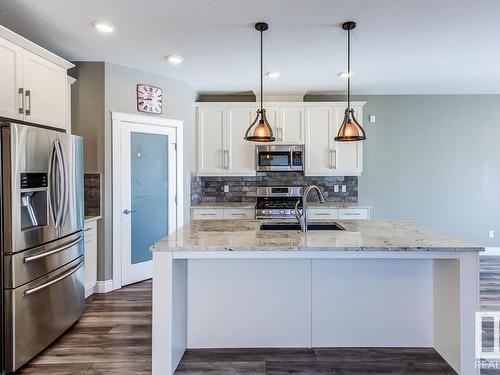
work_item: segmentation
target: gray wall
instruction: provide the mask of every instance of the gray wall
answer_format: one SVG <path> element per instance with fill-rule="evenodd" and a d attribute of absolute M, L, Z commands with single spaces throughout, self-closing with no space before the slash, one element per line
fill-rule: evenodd
<path fill-rule="evenodd" d="M 104 169 L 104 148 L 105 112 L 105 66 L 104 62 L 77 62 L 75 67 L 68 73 L 78 80 L 72 86 L 71 98 L 72 122 L 72 133 L 84 137 L 84 163 L 85 173 L 99 173 L 103 177 Z M 98 280 L 104 280 L 103 276 L 105 273 L 105 260 L 106 256 L 105 251 L 104 220 L 98 220 L 98 237 L 97 268 Z M 102 208 L 102 196 L 100 206 Z"/>
<path fill-rule="evenodd" d="M 366 100 L 364 122 L 367 135 L 364 151 L 364 171 L 359 181 L 359 201 L 373 205 L 372 217 L 384 219 L 397 218 L 408 219 L 485 246 L 500 246 L 500 95 L 428 95 L 424 96 L 357 96 L 355 100 Z M 376 124 L 368 124 L 368 114 L 376 114 Z M 495 230 L 495 239 L 488 239 L 489 230 Z M 308 100 L 323 100 L 332 98 L 309 97 Z"/>
<path fill-rule="evenodd" d="M 188 83 L 181 81 L 110 63 L 96 62 L 79 62 L 72 75 L 78 79 L 72 91 L 73 100 L 72 127 L 73 133 L 85 136 L 85 171 L 102 173 L 102 185 L 104 194 L 102 198 L 101 210 L 102 218 L 99 222 L 98 233 L 98 280 L 108 280 L 112 278 L 112 184 L 111 137 L 111 118 L 110 111 L 136 113 L 136 84 L 141 83 L 151 84 L 163 88 L 163 117 L 184 121 L 184 145 L 195 145 L 195 117 L 194 104 L 198 93 Z M 184 200 L 183 204 L 185 219 L 189 220 L 190 192 L 190 175 L 195 169 L 195 156 L 190 147 L 184 147 Z"/>

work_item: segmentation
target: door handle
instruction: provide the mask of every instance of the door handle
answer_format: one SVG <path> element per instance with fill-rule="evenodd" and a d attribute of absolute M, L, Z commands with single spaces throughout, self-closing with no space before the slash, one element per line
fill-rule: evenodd
<path fill-rule="evenodd" d="M 128 215 L 132 213 L 136 212 L 136 210 L 124 209 L 123 212 L 125 215 Z"/>
<path fill-rule="evenodd" d="M 31 114 L 31 90 L 27 90 L 25 91 L 26 103 L 26 107 L 25 114 L 28 116 L 32 115 Z"/>
<path fill-rule="evenodd" d="M 24 90 L 23 88 L 19 88 L 18 91 L 18 95 L 20 106 L 18 109 L 18 113 L 20 114 L 24 114 Z"/>

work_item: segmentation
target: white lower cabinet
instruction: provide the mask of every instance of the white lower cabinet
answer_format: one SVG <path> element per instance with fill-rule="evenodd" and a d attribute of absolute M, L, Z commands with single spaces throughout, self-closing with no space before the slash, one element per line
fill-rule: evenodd
<path fill-rule="evenodd" d="M 195 220 L 218 220 L 216 219 L 241 220 L 245 219 L 247 220 L 251 220 L 255 219 L 255 208 L 192 208 L 192 219 Z"/>
<path fill-rule="evenodd" d="M 85 221 L 84 232 L 84 249 L 85 259 L 84 263 L 85 273 L 85 297 L 87 297 L 94 293 L 97 282 L 97 220 Z"/>
<path fill-rule="evenodd" d="M 371 207 L 361 207 L 337 208 L 308 207 L 308 219 L 321 220 L 369 220 L 371 216 Z"/>

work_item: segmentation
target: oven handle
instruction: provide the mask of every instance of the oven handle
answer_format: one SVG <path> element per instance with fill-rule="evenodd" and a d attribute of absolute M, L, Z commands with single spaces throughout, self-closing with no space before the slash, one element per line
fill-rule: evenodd
<path fill-rule="evenodd" d="M 58 253 L 67 249 L 77 244 L 83 240 L 83 237 L 80 236 L 79 238 L 64 245 L 60 247 L 47 252 L 24 258 L 24 263 L 28 263 L 48 256 Z"/>
<path fill-rule="evenodd" d="M 36 287 L 29 289 L 24 292 L 24 296 L 28 296 L 39 291 L 44 289 L 68 277 L 72 275 L 78 271 L 83 265 L 83 261 L 81 261 L 78 266 L 75 267 L 69 271 L 58 277 L 46 283 Z"/>

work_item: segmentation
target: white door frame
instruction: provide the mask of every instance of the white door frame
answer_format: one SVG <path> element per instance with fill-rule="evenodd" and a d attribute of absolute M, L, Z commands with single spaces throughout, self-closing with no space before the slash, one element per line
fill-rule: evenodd
<path fill-rule="evenodd" d="M 112 127 L 112 154 L 113 196 L 112 203 L 113 221 L 112 219 L 113 231 L 112 251 L 113 257 L 113 291 L 122 287 L 122 212 L 122 192 L 121 183 L 114 183 L 122 180 L 121 146 L 121 131 L 123 123 L 130 123 L 134 124 L 162 126 L 174 128 L 176 133 L 176 149 L 177 153 L 176 178 L 176 188 L 177 192 L 176 207 L 176 227 L 179 228 L 183 225 L 183 121 L 145 115 L 134 114 L 111 111 Z"/>

